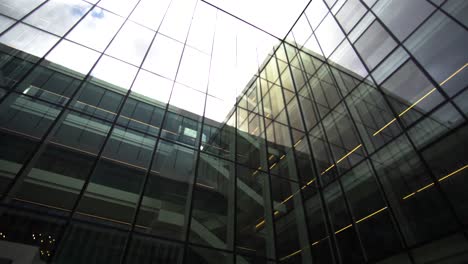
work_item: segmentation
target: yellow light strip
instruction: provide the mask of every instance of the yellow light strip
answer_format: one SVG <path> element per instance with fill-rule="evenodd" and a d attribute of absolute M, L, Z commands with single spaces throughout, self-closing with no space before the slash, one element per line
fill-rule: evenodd
<path fill-rule="evenodd" d="M 359 145 L 354 148 L 354 149 L 350 151 L 339 159 L 336 163 L 337 164 L 344 160 L 346 158 L 361 147 L 362 145 L 363 144 L 359 144 Z M 332 165 L 322 172 L 321 175 L 325 174 L 327 172 L 334 167 L 335 167 L 335 164 L 332 164 Z"/>
<path fill-rule="evenodd" d="M 454 175 L 462 171 L 467 168 L 468 168 L 468 165 L 466 165 L 446 175 L 439 179 L 437 180 L 440 182 L 441 182 Z M 409 194 L 404 197 L 403 196 L 403 201 L 404 200 L 416 194 L 417 193 L 422 191 L 428 188 L 433 186 L 434 184 L 435 183 L 431 183 L 419 189 L 414 192 Z"/>
<path fill-rule="evenodd" d="M 335 166 L 335 164 L 332 164 L 331 166 L 326 169 L 326 170 L 321 173 L 321 175 L 325 174 L 327 172 Z"/>
<path fill-rule="evenodd" d="M 359 144 L 359 145 L 354 148 L 354 149 L 349 152 L 344 156 L 337 161 L 336 164 L 340 163 L 340 162 L 350 155 L 357 150 L 363 145 L 361 144 Z"/>
<path fill-rule="evenodd" d="M 197 183 L 195 184 L 206 188 L 212 189 L 216 189 L 214 187 L 199 183 Z"/>
<path fill-rule="evenodd" d="M 458 169 L 443 177 L 438 180 L 440 182 L 462 171 L 467 168 L 468 168 L 468 165 L 466 165 L 464 166 L 459 169 Z"/>
<path fill-rule="evenodd" d="M 416 194 L 414 191 L 413 193 L 411 193 L 408 195 L 404 197 L 403 196 L 403 200 L 404 200 Z"/>
<path fill-rule="evenodd" d="M 285 157 L 284 153 L 280 158 L 280 160 L 284 159 Z"/>
<path fill-rule="evenodd" d="M 438 85 L 442 86 L 443 85 L 451 79 L 460 72 L 466 67 L 468 66 L 468 63 L 467 63 L 464 65 L 456 71 L 445 80 Z"/>
<path fill-rule="evenodd" d="M 372 135 L 375 136 L 385 129 L 394 122 L 396 121 L 396 118 L 393 118 L 393 119 L 377 131 Z"/>
<path fill-rule="evenodd" d="M 414 103 L 407 108 L 398 115 L 400 117 L 413 108 L 423 100 L 426 98 L 435 91 L 438 89 L 434 88 L 433 88 Z M 456 75 L 462 71 L 466 66 L 467 68 L 468 63 L 466 63 L 452 74 L 446 79 L 440 83 L 439 82 L 439 86 L 442 86 Z M 391 124 L 396 121 L 396 117 L 389 122 L 373 134 L 374 137 L 386 128 Z"/>
<path fill-rule="evenodd" d="M 301 139 L 297 141 L 294 145 L 295 148 L 302 140 L 303 139 Z"/>
<path fill-rule="evenodd" d="M 352 225 L 353 224 L 348 224 L 350 225 L 346 226 L 339 230 L 334 233 L 337 234 L 351 227 Z"/>
<path fill-rule="evenodd" d="M 271 170 L 271 169 L 275 167 L 277 163 L 275 161 L 275 163 L 271 165 L 269 169 Z"/>
<path fill-rule="evenodd" d="M 273 155 L 272 154 L 269 158 L 269 160 L 271 160 L 276 156 Z"/>
<path fill-rule="evenodd" d="M 282 261 L 295 255 L 301 252 L 303 250 L 301 249 L 298 250 L 280 259 L 280 261 Z"/>
<path fill-rule="evenodd" d="M 355 222 L 358 223 L 359 223 L 379 213 L 387 209 L 389 207 L 384 207 L 372 213 L 367 216 L 362 218 Z"/>
<path fill-rule="evenodd" d="M 428 96 L 434 92 L 435 90 L 436 92 L 436 88 L 433 88 L 414 103 L 408 107 L 398 115 L 399 117 L 403 116 L 403 115 L 414 107 L 418 104 Z"/>

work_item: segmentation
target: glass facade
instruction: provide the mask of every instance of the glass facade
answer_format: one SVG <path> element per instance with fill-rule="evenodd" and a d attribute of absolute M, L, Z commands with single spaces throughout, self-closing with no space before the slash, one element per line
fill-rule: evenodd
<path fill-rule="evenodd" d="M 468 79 L 467 26 L 468 2 L 461 0 L 309 0 L 286 36 L 276 36 L 208 2 L 193 0 L 118 0 L 0 0 L 0 263 L 231 263 L 468 263 L 468 154 Z"/>

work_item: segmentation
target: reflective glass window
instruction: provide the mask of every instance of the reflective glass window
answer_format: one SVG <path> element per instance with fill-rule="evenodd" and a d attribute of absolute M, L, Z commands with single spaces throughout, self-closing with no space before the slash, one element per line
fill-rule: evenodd
<path fill-rule="evenodd" d="M 86 14 L 91 7 L 91 5 L 81 0 L 53 0 L 46 3 L 39 9 L 25 19 L 24 22 L 58 35 L 63 36 L 82 16 Z"/>

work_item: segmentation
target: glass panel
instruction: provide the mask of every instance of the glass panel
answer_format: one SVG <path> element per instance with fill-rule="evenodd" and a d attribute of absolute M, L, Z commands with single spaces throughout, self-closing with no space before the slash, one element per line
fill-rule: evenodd
<path fill-rule="evenodd" d="M 138 68 L 126 63 L 105 55 L 101 57 L 101 58 L 93 70 L 91 74 L 94 77 L 93 80 L 100 83 L 103 83 L 107 86 L 117 86 L 118 88 L 129 89 L 134 79 L 137 72 Z"/>
<path fill-rule="evenodd" d="M 141 25 L 145 26 L 151 29 L 156 30 L 158 29 L 163 19 L 165 13 L 171 1 L 169 0 L 156 1 L 148 0 L 141 0 L 136 8 L 130 16 L 130 19 L 136 22 Z"/>
<path fill-rule="evenodd" d="M 234 160 L 235 152 L 235 114 L 232 114 L 230 119 L 225 122 L 215 122 L 209 118 L 209 116 L 205 117 L 203 130 L 204 138 L 202 139 L 202 143 L 201 150 L 202 150 L 227 159 Z M 211 103 L 208 96 L 207 109 L 207 114 L 210 107 Z M 225 115 L 226 117 L 229 115 Z"/>
<path fill-rule="evenodd" d="M 80 218 L 97 219 L 95 218 L 103 219 L 113 224 L 117 224 L 129 229 L 142 188 L 143 183 L 155 144 L 155 139 L 137 132 L 122 127 L 116 126 L 111 133 L 111 135 L 105 146 L 101 157 L 95 169 L 90 177 L 90 181 L 82 198 L 77 209 L 77 213 Z"/>
<path fill-rule="evenodd" d="M 426 1 L 422 0 L 407 1 L 405 0 L 381 0 L 372 8 L 375 13 L 399 40 L 403 40 L 435 9 L 432 5 Z"/>
<path fill-rule="evenodd" d="M 112 12 L 122 16 L 127 17 L 130 12 L 131 12 L 138 1 L 139 0 L 101 0 L 98 5 Z"/>
<path fill-rule="evenodd" d="M 28 13 L 45 1 L 46 0 L 3 0 L 0 4 L 0 11 L 1 13 L 19 20 L 21 18 Z"/>
<path fill-rule="evenodd" d="M 331 14 L 329 14 L 320 25 L 315 32 L 324 54 L 326 58 L 332 53 L 339 44 L 345 37 L 343 33 L 336 22 Z"/>
<path fill-rule="evenodd" d="M 38 57 L 41 57 L 45 55 L 59 39 L 52 35 L 39 30 L 33 28 L 25 24 L 19 23 L 0 37 L 0 42 L 5 44 L 16 49 L 20 50 Z"/>
<path fill-rule="evenodd" d="M 276 249 L 277 257 L 281 263 L 311 263 L 312 259 L 306 224 L 302 198 L 300 192 L 300 187 L 298 183 L 290 181 L 277 177 L 272 176 L 271 179 L 272 196 L 274 213 L 274 221 L 276 236 Z"/>
<path fill-rule="evenodd" d="M 456 127 L 464 121 L 463 117 L 459 113 L 450 103 L 446 103 L 440 108 L 419 122 L 408 131 L 409 136 L 417 147 L 420 148 L 432 142 Z"/>
<path fill-rule="evenodd" d="M 361 36 L 363 32 L 369 28 L 369 24 L 370 25 L 375 21 L 375 17 L 371 12 L 367 12 L 367 13 L 363 18 L 354 28 L 350 33 L 348 36 L 350 42 L 353 43 Z"/>
<path fill-rule="evenodd" d="M 39 65 L 32 71 L 24 81 L 17 86 L 17 90 L 23 94 L 42 99 L 43 100 L 62 105 L 66 104 L 79 86 L 80 80 L 68 76 L 61 73 Z"/>
<path fill-rule="evenodd" d="M 77 0 L 52 0 L 54 1 L 49 1 L 36 11 L 25 19 L 24 22 L 60 36 L 63 36 L 91 7 L 91 5 L 83 1 Z"/>
<path fill-rule="evenodd" d="M 309 84 L 314 97 L 314 101 L 315 101 L 318 108 L 319 112 L 322 117 L 326 114 L 337 105 L 340 100 L 340 96 L 337 88 L 333 82 L 331 72 L 327 66 L 323 66 L 318 70 L 318 74 L 310 79 Z"/>
<path fill-rule="evenodd" d="M 155 33 L 147 28 L 140 26 L 135 23 L 128 21 L 124 25 L 110 45 L 105 53 L 114 57 L 137 66 L 140 66 Z"/>
<path fill-rule="evenodd" d="M 202 2 L 202 3 L 197 4 L 196 10 L 190 27 L 190 32 L 187 40 L 187 44 L 207 54 L 211 53 L 215 28 L 217 24 L 216 19 L 217 10 L 206 4 Z"/>
<path fill-rule="evenodd" d="M 465 48 L 463 44 L 468 42 L 468 33 L 460 26 L 446 16 L 439 12 L 437 12 L 404 43 L 415 57 L 449 96 L 453 96 L 457 92 L 464 88 L 468 80 L 466 69 L 468 58 Z M 431 45 L 431 43 L 438 43 L 438 45 Z"/>
<path fill-rule="evenodd" d="M 426 113 L 442 102 L 443 98 L 441 94 L 436 90 L 412 61 L 408 61 L 395 73 L 381 85 L 392 106 L 406 125 L 409 125 Z"/>
<path fill-rule="evenodd" d="M 333 162 L 328 144 L 322 131 L 322 126 L 317 126 L 313 128 L 309 135 L 309 137 L 311 144 L 311 149 L 313 153 L 318 172 L 319 172 L 322 179 L 322 186 L 325 186 L 332 180 L 336 177 L 337 168 Z"/>
<path fill-rule="evenodd" d="M 53 262 L 62 264 L 69 263 L 103 263 L 108 262 L 115 263 L 119 262 L 122 255 L 127 235 L 127 233 L 113 228 L 108 228 L 78 222 L 72 222 L 68 228 L 59 246 L 59 248 Z"/>
<path fill-rule="evenodd" d="M 24 77 L 25 74 L 29 71 L 33 64 L 32 65 L 33 60 L 31 61 L 26 60 L 19 57 L 7 55 L 4 50 L 10 49 L 0 43 L 0 87 L 9 88 L 13 86 L 20 80 Z M 28 57 L 32 58 L 31 56 L 27 56 Z"/>
<path fill-rule="evenodd" d="M 140 69 L 137 76 L 135 81 L 131 89 L 131 95 L 141 100 L 163 107 L 169 100 L 170 94 L 172 90 L 173 83 L 174 82 L 170 80 L 151 73 L 147 71 Z"/>
<path fill-rule="evenodd" d="M 305 12 L 312 28 L 313 29 L 315 30 L 319 24 L 323 19 L 327 13 L 328 11 L 323 1 L 317 0 L 313 0 L 309 5 Z"/>
<path fill-rule="evenodd" d="M 190 116 L 194 115 L 200 119 L 204 112 L 206 95 L 198 91 L 177 83 L 176 83 L 171 94 L 171 98 L 169 103 L 171 107 L 177 109 L 181 113 L 186 113 Z"/>
<path fill-rule="evenodd" d="M 377 90 L 377 88 L 366 83 L 362 83 L 346 98 L 346 102 L 355 121 L 358 129 L 363 139 L 368 151 L 372 152 L 397 136 L 401 133 L 401 128 L 395 120 L 394 115 L 381 94 Z"/>
<path fill-rule="evenodd" d="M 98 7 L 95 7 L 66 37 L 71 40 L 89 47 L 99 51 L 104 51 L 111 39 L 112 39 L 123 22 L 123 18 L 113 14 Z"/>
<path fill-rule="evenodd" d="M 183 44 L 166 37 L 163 35 L 157 34 L 149 52 L 143 64 L 143 68 L 173 80 L 175 77 L 176 72 L 179 66 L 180 59 L 182 52 L 183 48 Z"/>
<path fill-rule="evenodd" d="M 300 188 L 302 189 L 304 200 L 304 209 L 306 214 L 312 251 L 314 259 L 314 263 L 333 263 L 333 256 L 332 258 L 330 239 L 327 231 L 326 224 L 320 197 L 318 191 L 316 184 L 316 177 Z"/>
<path fill-rule="evenodd" d="M 328 207 L 332 225 L 339 249 L 340 254 L 342 259 L 344 259 L 349 263 L 362 263 L 364 259 L 363 253 L 360 248 L 360 242 L 358 239 L 355 229 L 355 224 L 353 227 L 351 217 L 347 209 L 344 196 L 338 182 L 335 181 L 324 190 L 324 198 L 326 201 Z"/>
<path fill-rule="evenodd" d="M 2 261 L 6 263 L 12 263 L 20 261 L 43 263 L 50 263 L 51 259 L 55 256 L 57 249 L 57 240 L 62 232 L 65 222 L 64 220 L 52 217 L 42 214 L 38 214 L 23 210 L 9 209 L 5 207 L 1 207 L 2 213 L 0 220 L 0 231 L 2 239 Z"/>
<path fill-rule="evenodd" d="M 73 112 L 68 112 L 65 119 L 57 128 L 49 143 L 42 154 L 38 157 L 37 161 L 25 179 L 16 197 L 24 201 L 30 201 L 59 210 L 66 212 L 74 207 L 77 197 L 81 190 L 94 164 L 98 153 L 104 142 L 106 136 L 110 129 L 110 124 L 84 115 Z"/>
<path fill-rule="evenodd" d="M 3 31 L 10 27 L 10 26 L 14 24 L 15 20 L 8 18 L 4 16 L 0 15 L 0 33 L 3 33 Z"/>
<path fill-rule="evenodd" d="M 196 152 L 188 148 L 172 143 L 161 140 L 158 145 L 144 194 L 141 206 L 138 213 L 136 224 L 136 230 L 145 233 L 173 239 L 181 240 L 185 240 L 185 231 L 187 227 L 187 215 L 189 199 L 189 190 L 192 186 L 195 169 Z"/>
<path fill-rule="evenodd" d="M 466 190 L 465 192 L 466 181 L 468 174 L 468 160 L 465 154 L 468 143 L 468 127 L 465 125 L 443 139 L 423 151 L 422 155 L 425 159 L 438 180 L 442 188 L 450 200 L 463 223 L 468 223 L 468 205 L 467 201 L 468 197 Z"/>
<path fill-rule="evenodd" d="M 92 50 L 76 44 L 66 40 L 62 40 L 51 52 L 46 58 L 47 60 L 63 66 L 65 71 L 73 70 L 71 74 L 75 71 L 83 75 L 87 75 L 99 57 L 99 53 Z"/>
<path fill-rule="evenodd" d="M 358 79 L 360 79 L 367 76 L 367 71 L 354 50 L 346 39 L 335 51 L 330 57 L 330 63 L 342 71 L 345 72 Z"/>
<path fill-rule="evenodd" d="M 167 116 L 165 121 L 163 125 L 163 130 L 161 136 L 163 138 L 192 146 L 197 146 L 199 143 L 201 126 L 200 122 L 201 117 L 190 114 L 180 111 L 181 113 L 167 112 Z"/>
<path fill-rule="evenodd" d="M 382 257 L 396 252 L 402 249 L 397 232 L 392 220 L 387 206 L 384 201 L 370 168 L 368 162 L 364 162 L 342 177 L 341 180 L 345 194 L 347 195 L 351 210 L 355 219 L 358 231 L 361 237 L 363 245 L 369 259 L 378 259 Z"/>
<path fill-rule="evenodd" d="M 358 136 L 357 132 L 354 127 L 352 119 L 348 114 L 344 106 L 345 105 L 339 105 L 336 109 L 322 121 L 330 148 L 335 160 L 335 164 L 339 172 L 341 173 L 352 167 L 361 160 L 362 160 L 365 154 Z M 334 164 L 330 164 L 331 167 Z M 327 172 L 324 171 L 320 173 Z"/>
<path fill-rule="evenodd" d="M 453 16 L 459 21 L 466 26 L 468 26 L 468 17 L 464 15 L 468 12 L 468 4 L 466 1 L 460 0 L 448 0 L 442 7 L 443 9 Z"/>
<path fill-rule="evenodd" d="M 371 157 L 378 175 L 381 179 L 385 192 L 399 224 L 408 244 L 412 245 L 422 241 L 445 234 L 457 228 L 457 224 L 454 218 L 443 199 L 437 188 L 432 187 L 434 184 L 412 147 L 404 136 L 401 136 Z"/>
<path fill-rule="evenodd" d="M 179 82 L 186 85 L 203 92 L 206 92 L 208 83 L 208 77 L 210 66 L 210 58 L 209 56 L 190 47 L 185 47 L 179 70 L 177 76 L 177 82 Z"/>
<path fill-rule="evenodd" d="M 210 249 L 198 247 L 191 246 L 186 250 L 188 250 L 186 258 L 188 259 L 186 263 L 195 264 L 233 264 L 233 255 L 227 252 Z M 249 263 L 245 261 L 241 263 Z M 238 256 L 237 258 L 243 258 Z"/>
<path fill-rule="evenodd" d="M 163 240 L 152 238 L 145 235 L 133 234 L 132 240 L 131 240 L 125 263 L 132 264 L 136 262 L 142 264 L 163 263 L 181 263 L 183 255 L 183 245 Z"/>
<path fill-rule="evenodd" d="M 159 136 L 158 135 L 160 129 L 164 111 L 164 108 L 163 108 L 137 100 L 132 97 L 127 99 L 119 117 L 117 121 L 118 124 L 122 125 L 141 132 L 155 136 Z"/>
<path fill-rule="evenodd" d="M 396 46 L 397 44 L 384 29 L 379 22 L 375 21 L 363 34 L 356 42 L 355 45 L 357 50 L 361 55 L 362 58 L 369 68 L 371 70 L 381 62 L 383 58 L 387 56 Z"/>
<path fill-rule="evenodd" d="M 466 90 L 458 96 L 453 100 L 458 107 L 460 108 L 463 113 L 468 114 L 468 90 Z"/>
<path fill-rule="evenodd" d="M 351 30 L 365 13 L 368 10 L 358 1 L 360 0 L 348 0 L 345 5 L 344 5 L 336 16 L 339 22 L 342 26 L 346 33 L 349 33 Z"/>
<path fill-rule="evenodd" d="M 401 47 L 398 47 L 394 52 L 381 63 L 372 73 L 372 75 L 377 84 L 379 84 L 383 81 L 390 75 L 406 61 L 409 57 L 408 53 Z"/>
<path fill-rule="evenodd" d="M 237 210 L 236 229 L 237 231 L 236 240 L 237 251 L 250 255 L 263 256 L 273 258 L 274 254 L 272 218 L 271 203 L 269 195 L 268 179 L 268 175 L 242 166 L 237 166 Z M 266 216 L 270 213 L 270 217 Z"/>
<path fill-rule="evenodd" d="M 201 153 L 200 157 L 196 182 L 194 187 L 192 217 L 190 229 L 190 242 L 206 245 L 212 247 L 224 249 L 233 249 L 233 240 L 234 200 L 234 193 L 235 189 L 234 182 L 234 164 L 230 162 Z"/>
<path fill-rule="evenodd" d="M 80 90 L 75 102 L 72 102 L 72 107 L 77 110 L 84 112 L 90 115 L 94 116 L 111 121 L 116 117 L 116 113 L 119 107 L 122 102 L 123 97 L 119 94 L 92 83 L 86 82 Z"/>
<path fill-rule="evenodd" d="M 258 114 L 253 114 L 249 117 L 246 110 L 237 107 L 237 137 L 236 141 L 237 145 L 236 148 L 237 162 L 251 168 L 257 168 L 266 171 L 267 169 L 265 142 L 263 123 L 262 119 Z"/>
<path fill-rule="evenodd" d="M 59 113 L 60 109 L 46 103 L 24 96 L 18 95 L 13 93 L 5 98 L 0 108 L 0 135 L 2 139 L 0 142 L 0 166 L 2 169 L 0 173 L 0 192 L 4 192 L 21 168 L 28 160 L 35 149 L 39 140 L 43 137 L 50 126 Z"/>
<path fill-rule="evenodd" d="M 197 1 L 191 0 L 176 0 L 172 1 L 168 10 L 161 25 L 160 32 L 176 40 L 181 42 L 185 42 L 190 25 L 191 20 L 195 5 Z"/>

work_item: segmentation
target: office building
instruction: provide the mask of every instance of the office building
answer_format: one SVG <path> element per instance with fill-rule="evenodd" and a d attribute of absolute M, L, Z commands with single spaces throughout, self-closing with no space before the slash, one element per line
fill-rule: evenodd
<path fill-rule="evenodd" d="M 468 259 L 468 169 L 468 97 L 467 84 L 468 2 L 461 0 L 376 0 L 306 0 L 297 13 L 283 14 L 292 19 L 287 32 L 275 32 L 252 21 L 252 16 L 222 2 L 189 0 L 100 0 L 0 0 L 0 263 L 347 263 L 466 263 Z M 284 4 L 271 3 L 280 14 Z"/>

